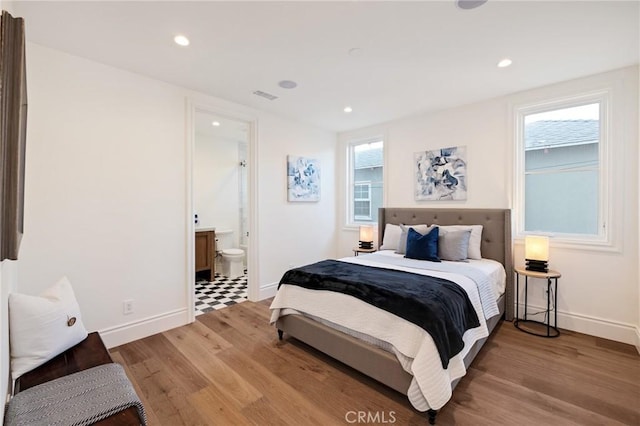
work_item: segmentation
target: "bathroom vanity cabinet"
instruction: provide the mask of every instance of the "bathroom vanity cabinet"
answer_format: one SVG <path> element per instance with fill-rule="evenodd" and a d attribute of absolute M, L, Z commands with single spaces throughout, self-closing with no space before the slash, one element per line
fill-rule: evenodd
<path fill-rule="evenodd" d="M 197 275 L 201 275 L 210 282 L 215 278 L 215 258 L 216 254 L 215 245 L 215 230 L 197 230 L 195 234 L 195 271 Z"/>

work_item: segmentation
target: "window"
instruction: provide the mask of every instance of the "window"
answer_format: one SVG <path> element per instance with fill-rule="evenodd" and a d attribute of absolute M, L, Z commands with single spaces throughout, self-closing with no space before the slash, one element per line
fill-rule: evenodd
<path fill-rule="evenodd" d="M 516 193 L 518 234 L 547 233 L 559 239 L 571 242 L 601 243 L 607 241 L 607 178 L 606 174 L 607 142 L 606 132 L 607 102 L 606 92 L 535 106 L 518 108 L 516 113 L 518 152 L 516 166 Z"/>
<path fill-rule="evenodd" d="M 379 138 L 353 142 L 348 145 L 348 167 L 349 171 L 348 188 L 348 224 L 355 225 L 361 223 L 377 223 L 378 208 L 383 206 L 383 141 Z"/>
<path fill-rule="evenodd" d="M 372 219 L 371 214 L 371 186 L 369 182 L 356 182 L 354 185 L 354 219 L 359 220 L 369 221 Z"/>

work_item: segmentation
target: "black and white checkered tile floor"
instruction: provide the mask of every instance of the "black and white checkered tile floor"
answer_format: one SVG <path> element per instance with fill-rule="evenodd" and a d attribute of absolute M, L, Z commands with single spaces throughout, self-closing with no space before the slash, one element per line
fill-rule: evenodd
<path fill-rule="evenodd" d="M 213 282 L 208 282 L 204 280 L 197 281 L 195 287 L 195 316 L 200 315 L 214 310 L 221 309 L 234 304 L 244 302 L 247 298 L 247 277 L 246 273 L 242 276 L 237 278 L 231 279 L 217 273 Z"/>

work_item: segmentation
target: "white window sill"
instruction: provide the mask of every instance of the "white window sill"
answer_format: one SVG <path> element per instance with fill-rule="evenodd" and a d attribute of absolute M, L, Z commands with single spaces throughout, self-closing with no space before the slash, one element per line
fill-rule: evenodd
<path fill-rule="evenodd" d="M 550 236 L 549 243 L 550 247 L 555 248 L 573 250 L 578 250 L 593 251 L 613 253 L 621 253 L 621 247 L 617 244 L 610 241 L 603 240 L 599 240 L 595 238 L 583 239 L 579 238 L 557 237 Z M 525 235 L 520 235 L 514 238 L 514 245 L 520 245 L 524 246 L 524 239 Z"/>

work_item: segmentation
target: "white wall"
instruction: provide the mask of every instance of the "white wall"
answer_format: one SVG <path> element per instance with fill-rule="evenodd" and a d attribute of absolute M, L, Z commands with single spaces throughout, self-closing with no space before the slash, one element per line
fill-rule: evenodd
<path fill-rule="evenodd" d="M 4 401 L 6 397 L 10 392 L 8 388 L 9 378 L 9 360 L 10 362 L 9 345 L 8 318 L 8 297 L 7 284 L 3 278 L 4 268 L 5 261 L 0 262 L 0 334 L 1 338 L 0 343 L 0 397 L 1 395 Z M 4 417 L 4 403 L 1 403 L 0 414 Z"/>
<path fill-rule="evenodd" d="M 17 281 L 17 261 L 5 260 L 0 263 L 0 334 L 1 338 L 0 345 L 0 394 L 3 400 L 0 406 L 0 418 L 4 418 L 5 403 L 8 394 L 11 392 L 10 379 L 10 360 L 9 335 L 8 298 L 8 294 L 15 290 Z"/>
<path fill-rule="evenodd" d="M 613 105 L 616 143 L 620 144 L 620 160 L 615 162 L 626 178 L 614 188 L 621 195 L 614 209 L 619 217 L 619 252 L 603 252 L 551 247 L 551 267 L 562 272 L 563 276 L 559 282 L 558 306 L 560 327 L 634 344 L 639 315 L 638 298 L 638 134 L 638 67 L 616 71 L 434 113 L 419 115 L 352 132 L 339 134 L 340 147 L 338 153 L 342 165 L 344 145 L 348 140 L 372 134 L 385 134 L 386 154 L 386 207 L 411 207 L 512 208 L 513 149 L 514 139 L 510 129 L 510 104 L 561 96 L 608 86 L 614 88 Z M 418 202 L 413 199 L 413 152 L 466 144 L 468 151 L 468 200 L 464 202 Z M 339 255 L 347 256 L 357 240 L 356 230 L 343 229 L 339 236 Z M 513 254 L 516 266 L 523 263 L 522 242 L 516 241 Z M 345 213 L 344 192 L 341 188 L 339 217 L 343 224 Z M 541 290 L 531 303 L 539 306 L 543 305 Z M 345 177 L 341 174 L 341 187 Z"/>
<path fill-rule="evenodd" d="M 199 228 L 215 227 L 219 230 L 228 229 L 233 231 L 232 241 L 233 247 L 238 247 L 239 243 L 240 215 L 240 198 L 239 183 L 240 173 L 239 158 L 239 141 L 226 138 L 217 138 L 196 133 L 193 172 L 193 181 L 194 205 L 199 217 Z"/>
<path fill-rule="evenodd" d="M 265 294 L 275 295 L 276 286 L 284 271 L 292 267 L 336 256 L 336 171 L 335 166 L 336 134 L 330 142 L 322 130 L 310 131 L 307 126 L 300 124 L 288 124 L 286 120 L 271 115 L 268 120 L 261 120 L 260 125 L 261 142 L 260 153 L 260 185 L 259 198 L 260 212 L 259 221 L 260 237 L 259 246 L 261 270 L 264 283 L 271 282 L 270 292 Z M 311 157 L 319 159 L 321 180 L 320 201 L 311 203 L 307 202 L 288 203 L 287 196 L 286 154 Z M 268 149 L 262 143 L 268 134 L 269 142 Z"/>
<path fill-rule="evenodd" d="M 187 319 L 186 244 L 190 208 L 186 205 L 187 193 L 186 97 L 224 109 L 235 109 L 258 118 L 260 227 L 256 230 L 260 244 L 260 270 L 253 275 L 260 287 L 270 287 L 293 259 L 301 257 L 317 259 L 334 256 L 335 205 L 332 160 L 335 148 L 335 134 L 297 123 L 34 44 L 27 44 L 29 102 L 25 203 L 25 232 L 21 251 L 19 291 L 36 294 L 65 274 L 70 278 L 83 312 L 85 324 L 89 330 L 101 330 L 108 347 L 185 323 Z M 305 221 L 287 220 L 299 207 L 282 202 L 286 192 L 286 154 L 316 154 L 328 165 L 323 183 L 327 191 L 323 202 L 304 206 Z M 122 301 L 134 298 L 135 313 L 122 315 Z"/>

